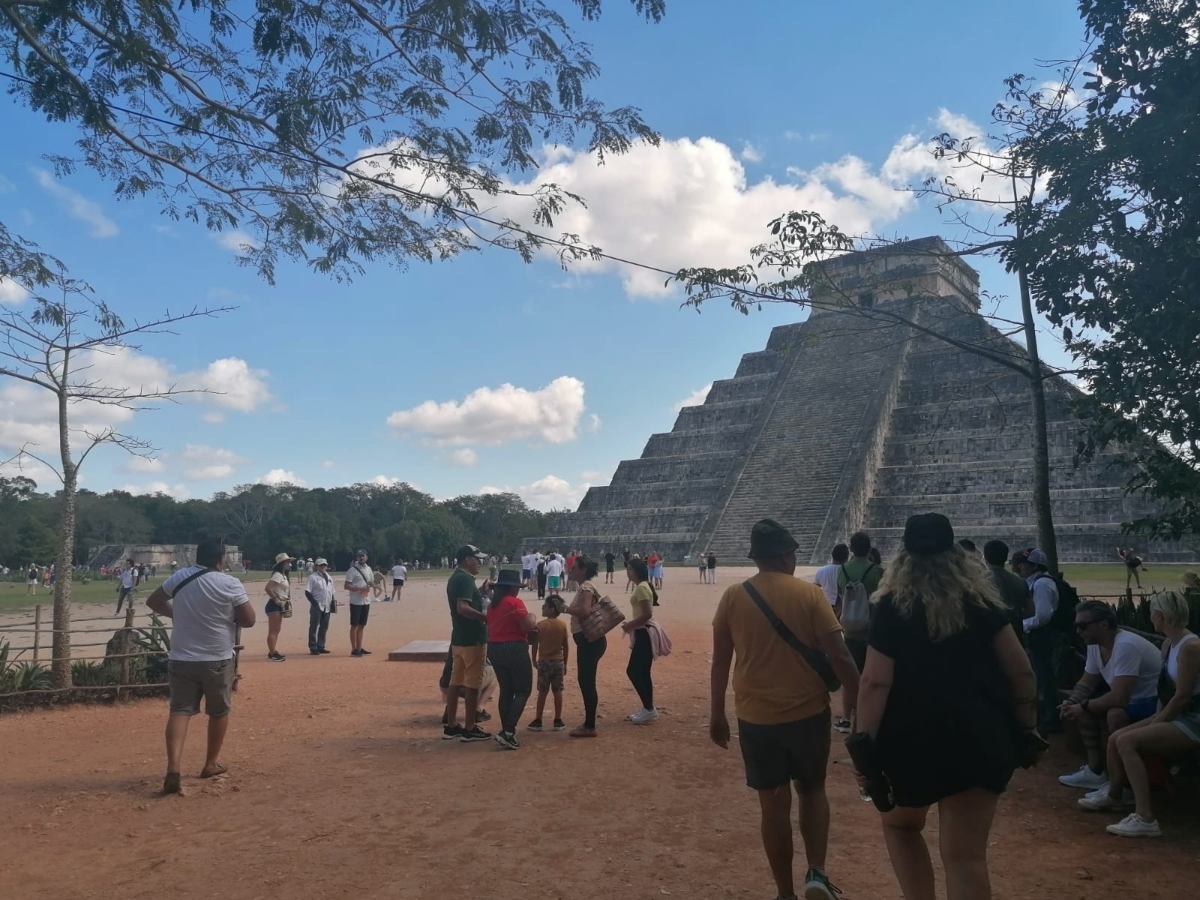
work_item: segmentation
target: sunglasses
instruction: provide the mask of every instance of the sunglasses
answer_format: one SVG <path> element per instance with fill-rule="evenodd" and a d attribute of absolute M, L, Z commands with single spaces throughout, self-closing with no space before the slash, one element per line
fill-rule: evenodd
<path fill-rule="evenodd" d="M 1082 631 L 1087 629 L 1090 625 L 1095 624 L 1098 620 L 1089 620 L 1082 622 L 1075 622 L 1075 629 L 1078 631 Z"/>

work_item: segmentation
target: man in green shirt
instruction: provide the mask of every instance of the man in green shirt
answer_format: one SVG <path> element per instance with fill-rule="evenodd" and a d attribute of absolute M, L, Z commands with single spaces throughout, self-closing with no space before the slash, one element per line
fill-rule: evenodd
<path fill-rule="evenodd" d="M 871 541 L 868 533 L 860 531 L 852 535 L 849 541 L 851 559 L 842 566 L 838 572 L 837 585 L 839 597 L 837 612 L 841 619 L 841 598 L 847 584 L 860 583 L 864 585 L 868 596 L 873 595 L 877 589 L 883 576 L 883 568 L 867 558 L 871 548 Z M 844 632 L 844 638 L 861 674 L 864 667 L 869 635 L 868 631 Z"/>
<path fill-rule="evenodd" d="M 463 742 L 488 741 L 492 736 L 480 728 L 475 722 L 479 693 L 483 683 L 488 639 L 483 595 L 474 581 L 487 555 L 472 545 L 463 545 L 456 553 L 457 566 L 447 582 L 447 597 L 452 622 L 451 651 L 453 659 L 443 736 L 444 740 L 458 739 Z M 457 723 L 458 703 L 461 696 L 465 702 L 465 719 L 462 728 Z M 490 589 L 490 582 L 485 582 L 484 591 Z"/>

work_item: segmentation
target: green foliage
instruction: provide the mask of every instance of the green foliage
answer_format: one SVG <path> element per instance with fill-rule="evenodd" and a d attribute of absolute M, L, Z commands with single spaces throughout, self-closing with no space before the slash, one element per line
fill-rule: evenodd
<path fill-rule="evenodd" d="M 119 668 L 110 662 L 91 660 L 77 660 L 72 663 L 72 682 L 74 686 L 83 687 L 114 685 L 119 684 Z"/>
<path fill-rule="evenodd" d="M 20 661 L 6 665 L 6 669 L 0 673 L 0 693 L 11 693 L 38 690 L 46 690 L 54 687 L 54 677 L 50 669 L 38 663 L 27 661 Z"/>
<path fill-rule="evenodd" d="M 579 199 L 552 184 L 525 191 L 503 176 L 535 169 L 540 143 L 580 144 L 602 157 L 657 138 L 634 107 L 607 108 L 585 92 L 600 70 L 557 6 L 572 6 L 585 22 L 599 16 L 603 0 L 573 0 L 572 4 L 527 0 L 329 0 L 320 4 L 287 0 L 232 6 L 224 0 L 85 0 L 70 3 L 5 3 L 0 30 L 14 74 L 12 93 L 33 110 L 78 129 L 78 158 L 54 158 L 59 174 L 82 162 L 112 182 L 118 197 L 157 196 L 169 218 L 196 222 L 212 230 L 244 229 L 254 237 L 242 260 L 271 280 L 279 257 L 298 259 L 340 279 L 360 272 L 364 262 L 445 259 L 484 244 L 508 248 L 528 259 L 545 242 L 526 228 L 549 229 L 565 205 Z M 520 223 L 488 216 L 497 195 L 507 195 L 528 211 Z M 665 0 L 631 0 L 637 15 L 655 23 L 664 15 Z M 589 251 L 566 239 L 564 251 L 583 256 Z"/>
<path fill-rule="evenodd" d="M 1086 456 L 1104 449 L 1119 450 L 1136 472 L 1129 486 L 1165 503 L 1163 514 L 1133 522 L 1133 529 L 1153 536 L 1175 538 L 1200 532 L 1200 360 L 1200 153 L 1200 47 L 1194 38 L 1200 26 L 1200 5 L 1194 2 L 1164 3 L 1153 0 L 1081 0 L 1080 6 L 1091 42 L 1079 104 L 1070 114 L 1028 135 L 1017 151 L 1047 176 L 1042 194 L 1020 219 L 1026 239 L 1012 246 L 1010 259 L 1029 270 L 1039 308 L 1064 331 L 1068 347 L 1081 365 L 1089 390 L 1078 406 L 1088 425 L 1088 438 L 1078 449 Z M 1009 83 L 1016 95 L 1027 94 L 1032 80 L 1015 78 Z"/>

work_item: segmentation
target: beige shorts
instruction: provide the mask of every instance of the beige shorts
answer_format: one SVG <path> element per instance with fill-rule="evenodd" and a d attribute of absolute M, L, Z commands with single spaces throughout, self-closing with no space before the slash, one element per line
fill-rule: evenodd
<path fill-rule="evenodd" d="M 200 700 L 204 698 L 204 712 L 210 717 L 222 717 L 229 714 L 231 707 L 231 696 L 235 673 L 234 660 L 203 662 L 168 660 L 168 677 L 170 693 L 170 714 L 192 716 L 200 713 Z"/>
<path fill-rule="evenodd" d="M 473 690 L 478 690 L 483 686 L 484 671 L 487 649 L 486 644 L 471 646 L 452 646 L 453 661 L 450 682 L 450 687 L 462 687 Z"/>

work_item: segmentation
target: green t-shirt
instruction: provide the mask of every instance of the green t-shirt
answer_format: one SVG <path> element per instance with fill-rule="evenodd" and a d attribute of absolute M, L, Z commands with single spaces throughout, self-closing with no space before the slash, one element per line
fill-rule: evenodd
<path fill-rule="evenodd" d="M 861 581 L 865 586 L 869 596 L 874 594 L 882 580 L 883 570 L 881 566 L 865 559 L 852 559 L 838 568 L 837 586 L 840 593 L 847 583 Z M 847 636 L 860 640 L 865 637 L 865 633 L 852 633 L 847 632 Z"/>
<path fill-rule="evenodd" d="M 458 600 L 467 600 L 473 608 L 482 613 L 484 609 L 483 598 L 472 576 L 463 569 L 455 569 L 447 583 L 447 594 L 452 623 L 451 645 L 456 646 L 474 646 L 488 643 L 486 621 L 469 619 L 458 614 L 457 607 Z"/>

